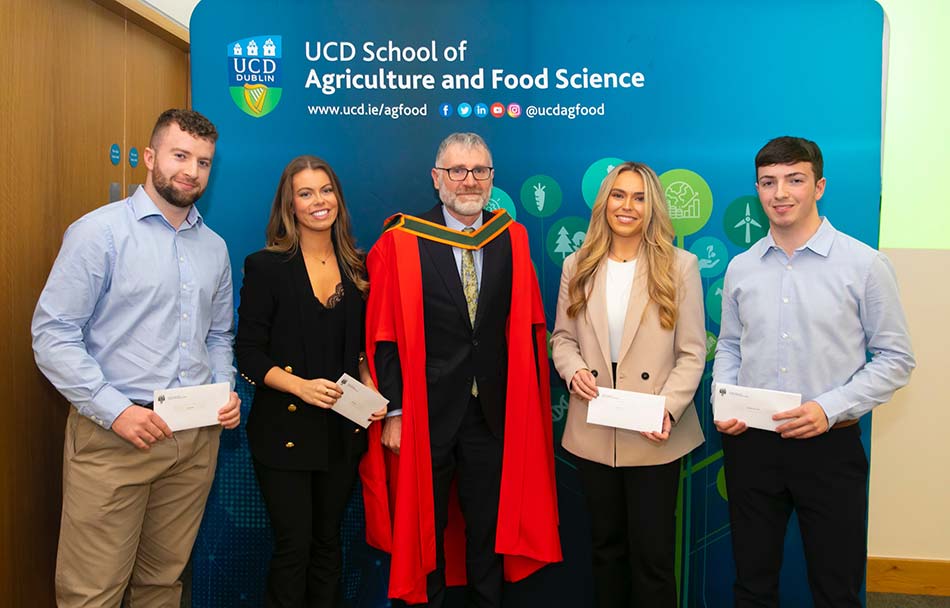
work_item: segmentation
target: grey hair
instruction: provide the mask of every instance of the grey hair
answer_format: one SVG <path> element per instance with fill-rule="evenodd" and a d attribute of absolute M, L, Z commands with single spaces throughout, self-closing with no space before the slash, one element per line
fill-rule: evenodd
<path fill-rule="evenodd" d="M 479 134 L 468 132 L 457 132 L 451 134 L 444 139 L 440 144 L 437 151 L 435 161 L 436 166 L 440 165 L 440 160 L 449 146 L 454 145 L 458 145 L 466 149 L 481 148 L 487 152 L 489 157 L 489 163 L 492 159 L 491 153 L 484 139 Z"/>

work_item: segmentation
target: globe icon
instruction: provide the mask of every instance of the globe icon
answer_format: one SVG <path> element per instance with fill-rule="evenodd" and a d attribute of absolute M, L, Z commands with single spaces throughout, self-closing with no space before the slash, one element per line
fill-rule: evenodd
<path fill-rule="evenodd" d="M 688 183 L 684 181 L 675 181 L 665 189 L 665 193 L 667 200 L 671 219 L 690 219 L 699 218 L 701 215 L 700 194 Z"/>

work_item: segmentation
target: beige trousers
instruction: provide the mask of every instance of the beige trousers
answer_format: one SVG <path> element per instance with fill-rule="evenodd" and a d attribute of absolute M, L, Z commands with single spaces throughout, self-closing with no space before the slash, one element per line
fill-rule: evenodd
<path fill-rule="evenodd" d="M 190 556 L 214 476 L 220 436 L 219 426 L 175 432 L 174 437 L 154 444 L 146 451 L 139 450 L 111 431 L 100 427 L 71 407 L 65 434 L 63 476 L 63 504 L 55 580 L 57 605 L 61 608 L 119 607 L 124 596 L 127 608 L 176 608 L 180 605 L 181 585 L 178 579 Z"/>

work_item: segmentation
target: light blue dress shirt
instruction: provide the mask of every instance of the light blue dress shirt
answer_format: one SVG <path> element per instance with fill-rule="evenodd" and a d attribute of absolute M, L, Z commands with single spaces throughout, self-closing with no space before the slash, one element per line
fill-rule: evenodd
<path fill-rule="evenodd" d="M 467 226 L 451 215 L 443 203 L 442 210 L 446 227 L 459 231 L 461 231 Z M 472 250 L 478 286 L 480 290 L 481 283 L 483 260 L 483 249 Z M 461 277 L 462 249 L 458 247 L 452 247 L 452 248 L 460 278 Z M 482 215 L 480 213 L 478 217 L 470 226 L 477 231 L 483 224 Z"/>
<path fill-rule="evenodd" d="M 102 207 L 80 218 L 67 229 L 63 243 L 35 309 L 32 325 L 33 347 L 37 364 L 49 380 L 80 412 L 106 429 L 131 402 L 152 402 L 154 389 L 233 381 L 233 296 L 230 264 L 225 241 L 205 225 L 194 206 L 177 232 L 168 222 L 141 186 L 132 197 Z"/>
<path fill-rule="evenodd" d="M 915 365 L 907 324 L 900 300 L 895 274 L 886 256 L 836 229 L 824 218 L 817 232 L 789 258 L 769 234 L 731 261 L 726 273 L 723 290 L 721 328 L 714 364 L 714 382 L 801 393 L 803 401 L 816 400 L 828 417 L 829 427 L 837 422 L 859 418 L 876 406 L 889 400 L 896 390 L 906 384 Z"/>

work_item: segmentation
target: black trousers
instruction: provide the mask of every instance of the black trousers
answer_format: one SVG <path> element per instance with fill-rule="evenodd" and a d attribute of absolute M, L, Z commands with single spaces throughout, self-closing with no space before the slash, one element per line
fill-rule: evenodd
<path fill-rule="evenodd" d="M 503 557 L 494 551 L 503 453 L 503 441 L 492 434 L 487 425 L 478 398 L 472 397 L 469 402 L 460 428 L 454 437 L 442 444 L 431 440 L 437 560 L 435 569 L 427 578 L 428 607 L 440 608 L 445 601 L 445 565 L 443 545 L 444 531 L 448 521 L 449 492 L 454 477 L 465 526 L 467 584 L 465 594 L 465 607 L 497 607 L 501 605 L 503 581 Z"/>
<path fill-rule="evenodd" d="M 677 607 L 677 589 L 675 577 L 675 512 L 680 470 L 680 458 L 668 464 L 637 467 L 612 467 L 577 457 L 577 463 L 591 518 L 593 569 L 595 589 L 595 606 L 602 608 L 652 607 L 673 608 Z"/>
<path fill-rule="evenodd" d="M 802 538 L 810 588 L 816 608 L 860 607 L 860 589 L 865 575 L 867 546 L 866 531 L 868 464 L 860 438 L 860 426 L 854 425 L 805 440 L 784 439 L 776 433 L 752 429 L 734 437 L 723 435 L 724 463 L 737 576 L 734 587 L 736 607 L 779 607 L 779 579 L 787 524 L 793 508 L 797 512 Z"/>
<path fill-rule="evenodd" d="M 342 554 L 340 532 L 341 520 L 356 479 L 357 463 L 339 462 L 328 471 L 292 471 L 273 469 L 265 466 L 255 460 L 254 465 L 258 481 L 270 519 L 274 540 L 274 549 L 269 568 L 265 606 L 269 608 L 296 608 L 339 607 L 343 605 L 341 584 L 342 568 Z"/>

